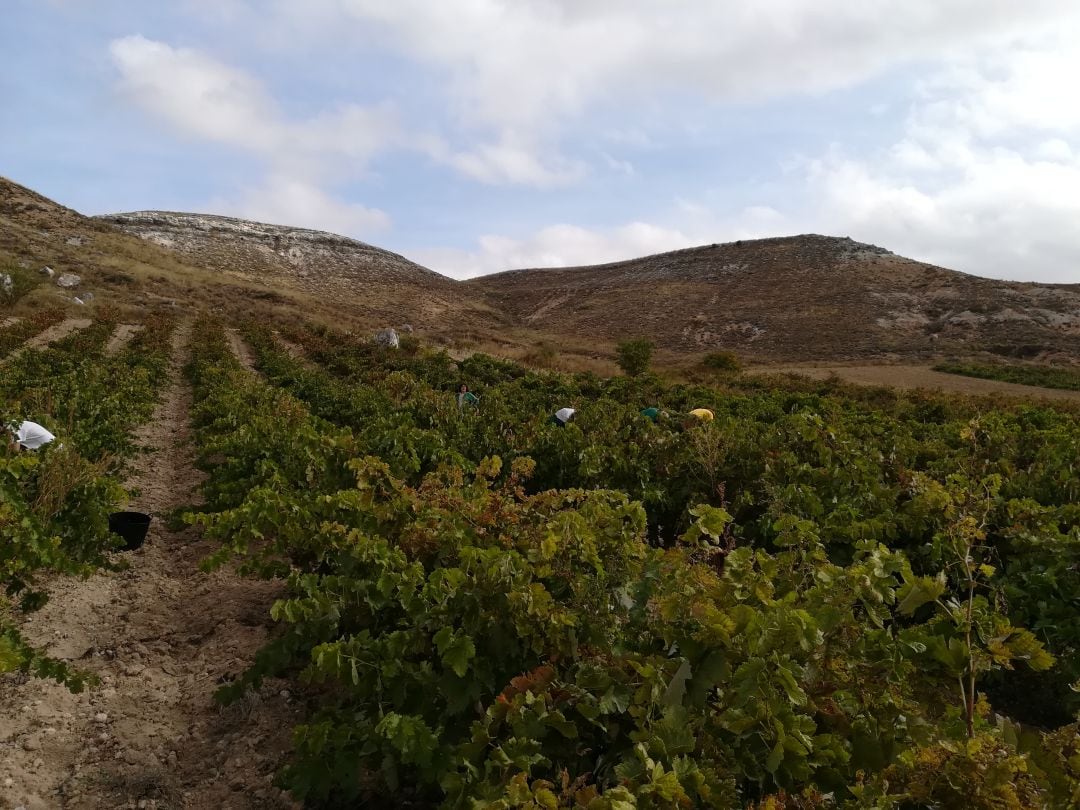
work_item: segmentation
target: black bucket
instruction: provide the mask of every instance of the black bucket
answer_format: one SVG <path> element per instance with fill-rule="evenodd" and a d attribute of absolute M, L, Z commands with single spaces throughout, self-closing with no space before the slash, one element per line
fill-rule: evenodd
<path fill-rule="evenodd" d="M 121 536 L 125 542 L 125 550 L 130 551 L 140 548 L 145 540 L 151 521 L 151 516 L 138 512 L 126 511 L 111 514 L 109 518 L 109 531 Z"/>

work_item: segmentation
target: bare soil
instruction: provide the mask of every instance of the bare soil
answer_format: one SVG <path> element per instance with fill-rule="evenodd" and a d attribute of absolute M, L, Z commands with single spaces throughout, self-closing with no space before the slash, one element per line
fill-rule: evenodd
<path fill-rule="evenodd" d="M 65 319 L 28 339 L 21 348 L 14 351 L 2 362 L 9 362 L 23 351 L 43 348 L 66 337 L 76 331 L 90 326 L 92 321 L 88 319 Z"/>
<path fill-rule="evenodd" d="M 1003 395 L 1028 399 L 1034 398 L 1080 400 L 1080 392 L 1030 386 L 1000 381 L 975 378 L 935 371 L 929 366 L 895 365 L 868 365 L 852 366 L 830 365 L 826 366 L 790 366 L 762 367 L 750 369 L 750 373 L 792 373 L 823 380 L 834 375 L 847 382 L 863 385 L 882 386 L 904 389 L 925 389 L 976 395 Z"/>
<path fill-rule="evenodd" d="M 180 376 L 191 326 L 185 323 L 174 337 L 171 379 L 164 401 L 137 436 L 150 451 L 139 458 L 131 470 L 132 508 L 155 516 L 143 548 L 120 555 L 131 564 L 126 571 L 98 574 L 84 581 L 57 580 L 48 605 L 25 622 L 25 636 L 52 654 L 100 677 L 100 685 L 77 695 L 51 682 L 15 676 L 0 681 L 0 808 L 50 809 L 55 808 L 215 808 L 281 808 L 293 806 L 270 782 L 288 747 L 289 730 L 298 712 L 283 682 L 272 682 L 235 706 L 219 709 L 211 698 L 217 686 L 245 669 L 268 636 L 268 610 L 281 585 L 243 579 L 225 570 L 206 575 L 197 566 L 214 545 L 192 529 L 170 532 L 162 518 L 169 509 L 196 502 L 200 475 L 194 467 L 189 422 L 191 392 Z"/>
<path fill-rule="evenodd" d="M 115 354 L 125 347 L 135 334 L 144 327 L 140 324 L 119 324 L 110 339 L 105 348 L 105 354 L 110 356 Z"/>
<path fill-rule="evenodd" d="M 230 347 L 237 360 L 250 372 L 257 373 L 253 356 L 252 355 L 250 349 L 235 329 L 227 329 L 226 332 Z"/>
<path fill-rule="evenodd" d="M 307 357 L 306 353 L 302 347 L 295 343 L 287 339 L 275 330 L 273 333 L 275 339 L 286 352 L 294 359 L 302 361 L 306 361 Z"/>

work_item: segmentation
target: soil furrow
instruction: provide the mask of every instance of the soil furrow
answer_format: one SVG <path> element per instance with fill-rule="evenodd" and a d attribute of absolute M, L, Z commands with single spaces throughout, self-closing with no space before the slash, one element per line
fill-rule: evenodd
<path fill-rule="evenodd" d="M 54 683 L 26 678 L 8 678 L 0 683 L 0 807 L 51 808 L 267 808 L 291 806 L 269 782 L 286 749 L 295 709 L 282 683 L 271 683 L 236 706 L 220 710 L 211 699 L 217 686 L 244 670 L 267 637 L 269 606 L 280 591 L 280 584 L 246 580 L 226 571 L 204 574 L 197 565 L 213 548 L 193 529 L 170 531 L 164 518 L 170 510 L 196 501 L 200 475 L 194 466 L 189 420 L 192 392 L 181 376 L 191 327 L 188 323 L 176 333 L 167 396 L 137 436 L 149 451 L 136 460 L 128 481 L 135 494 L 130 508 L 155 516 L 144 547 L 124 555 L 131 564 L 127 571 L 99 574 L 85 581 L 57 580 L 48 605 L 25 622 L 24 634 L 51 653 L 99 676 L 100 685 L 76 696 Z"/>

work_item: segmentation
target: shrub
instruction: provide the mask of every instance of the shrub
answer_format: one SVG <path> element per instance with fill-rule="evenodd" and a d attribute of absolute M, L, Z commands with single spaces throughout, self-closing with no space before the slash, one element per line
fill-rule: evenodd
<path fill-rule="evenodd" d="M 718 351 L 706 354 L 702 359 L 702 365 L 707 368 L 715 371 L 736 372 L 741 370 L 742 366 L 738 358 L 734 353 L 727 351 Z"/>
<path fill-rule="evenodd" d="M 38 284 L 38 279 L 26 271 L 16 266 L 10 264 L 0 267 L 0 305 L 8 306 L 12 305 Z"/>
<path fill-rule="evenodd" d="M 653 344 L 645 339 L 635 339 L 622 342 L 617 346 L 617 361 L 620 368 L 629 376 L 637 376 L 648 370 L 652 358 Z"/>

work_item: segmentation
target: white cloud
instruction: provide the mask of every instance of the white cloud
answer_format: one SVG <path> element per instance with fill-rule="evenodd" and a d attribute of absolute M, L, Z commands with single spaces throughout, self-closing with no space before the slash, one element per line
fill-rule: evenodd
<path fill-rule="evenodd" d="M 261 83 L 248 74 L 191 49 L 177 48 L 136 35 L 112 41 L 108 50 L 120 75 L 121 88 L 131 101 L 179 132 L 258 153 L 277 165 L 310 174 L 347 171 L 353 175 L 362 171 L 370 158 L 401 135 L 395 110 L 389 105 L 366 107 L 345 103 L 304 121 L 287 119 Z"/>
<path fill-rule="evenodd" d="M 389 227 L 389 218 L 384 212 L 334 198 L 320 185 L 362 174 L 369 160 L 399 134 L 395 111 L 389 106 L 363 107 L 346 103 L 302 121 L 287 118 L 261 83 L 250 75 L 193 50 L 173 47 L 135 35 L 111 41 L 109 51 L 120 76 L 121 89 L 133 103 L 177 132 L 261 156 L 268 165 L 268 176 L 260 187 L 241 190 L 238 196 L 214 200 L 215 211 L 278 223 L 330 230 L 360 236 Z"/>
<path fill-rule="evenodd" d="M 686 201 L 678 201 L 675 207 L 680 226 L 634 221 L 615 227 L 591 229 L 569 224 L 558 224 L 545 227 L 521 239 L 492 234 L 481 236 L 474 250 L 436 249 L 413 251 L 411 256 L 432 269 L 455 278 L 467 278 L 510 269 L 568 267 L 617 261 L 715 242 L 769 236 L 785 223 L 780 213 L 766 206 L 749 207 L 730 219 L 719 218 L 706 208 Z"/>
<path fill-rule="evenodd" d="M 211 201 L 207 206 L 208 213 L 227 214 L 250 220 L 330 231 L 334 233 L 361 236 L 376 234 L 390 228 L 390 218 L 385 212 L 336 198 L 316 186 L 288 176 L 271 176 L 265 183 L 255 188 L 245 189 L 237 198 L 223 198 Z"/>
<path fill-rule="evenodd" d="M 136 37 L 113 41 L 110 51 L 131 100 L 176 131 L 262 156 L 268 167 L 266 184 L 230 198 L 237 209 L 332 223 L 368 231 L 385 225 L 385 214 L 337 198 L 327 187 L 343 177 L 361 176 L 372 157 L 387 149 L 409 149 L 480 183 L 555 189 L 593 178 L 590 166 L 563 154 L 570 142 L 606 171 L 632 175 L 635 167 L 619 151 L 649 151 L 650 170 L 664 171 L 657 134 L 681 132 L 712 117 L 695 115 L 695 108 L 746 100 L 760 102 L 848 87 L 904 65 L 921 72 L 908 118 L 883 147 L 867 152 L 853 139 L 789 172 L 783 165 L 747 168 L 770 184 L 772 198 L 728 218 L 694 200 L 677 202 L 667 214 L 638 214 L 642 220 L 606 229 L 553 224 L 529 234 L 483 236 L 472 249 L 428 251 L 424 258 L 434 267 L 460 276 L 511 268 L 598 262 L 694 244 L 804 230 L 849 235 L 911 255 L 980 274 L 1080 282 L 1080 106 L 1071 102 L 1080 66 L 1080 5 L 1073 0 L 837 0 L 687 1 L 674 8 L 669 0 L 310 0 L 303 4 L 280 0 L 262 7 L 231 0 L 223 19 L 243 19 L 314 47 L 351 38 L 430 70 L 436 109 L 423 109 L 433 135 L 406 131 L 393 106 L 339 105 L 302 120 L 288 117 L 257 78 L 198 52 Z M 874 123 L 870 137 L 879 139 L 903 101 L 892 96 L 858 102 Z M 293 203 L 260 199 L 270 189 L 287 192 Z M 701 194 L 689 181 L 684 196 Z"/>
<path fill-rule="evenodd" d="M 694 0 L 673 6 L 668 0 L 474 0 L 449 4 L 441 0 L 310 0 L 303 8 L 335 9 L 366 27 L 379 24 L 396 47 L 446 71 L 463 116 L 503 129 L 539 128 L 607 99 L 637 99 L 655 90 L 691 89 L 716 99 L 759 99 L 765 95 L 815 91 L 850 85 L 898 64 L 939 55 L 943 50 L 1002 41 L 1022 32 L 1056 26 L 1063 16 L 1078 14 L 1072 0 L 1030 0 L 1022 4 L 1007 0 L 818 0 L 765 0 L 755 3 Z"/>
<path fill-rule="evenodd" d="M 540 149 L 526 140 L 522 141 L 507 135 L 498 143 L 480 143 L 469 151 L 454 151 L 442 139 L 430 138 L 420 141 L 428 155 L 439 163 L 450 166 L 470 178 L 489 185 L 509 184 L 530 186 L 536 188 L 553 188 L 570 185 L 585 174 L 587 168 L 579 162 L 571 161 L 555 156 L 545 160 L 535 153 Z"/>
<path fill-rule="evenodd" d="M 1075 29 L 1067 28 L 1057 35 L 979 60 L 967 60 L 953 64 L 923 83 L 921 97 L 912 109 L 899 142 L 879 155 L 853 156 L 839 148 L 808 165 L 808 189 L 819 204 L 818 213 L 808 219 L 815 226 L 850 231 L 855 237 L 885 245 L 894 251 L 980 275 L 1026 280 L 1080 282 L 1080 245 L 1075 224 L 1080 221 L 1080 112 L 1068 100 L 1073 76 L 1080 75 L 1080 56 L 1073 47 Z"/>
<path fill-rule="evenodd" d="M 674 249 L 689 244 L 692 238 L 678 231 L 640 222 L 634 222 L 609 230 L 594 230 L 567 224 L 550 225 L 523 239 L 490 234 L 479 237 L 476 250 L 439 249 L 415 251 L 413 256 L 438 272 L 458 278 L 466 278 L 509 269 L 572 266 L 605 262 Z"/>
<path fill-rule="evenodd" d="M 1080 6 L 1072 0 L 821 0 L 764 0 L 752 3 L 729 0 L 585 0 L 309 0 L 302 4 L 278 0 L 264 25 L 316 42 L 348 30 L 362 46 L 384 48 L 427 67 L 441 90 L 457 144 L 432 155 L 438 161 L 486 184 L 512 184 L 549 188 L 572 183 L 587 174 L 583 166 L 562 156 L 568 124 L 618 109 L 609 132 L 634 134 L 629 146 L 652 143 L 639 122 L 651 112 L 666 115 L 671 109 L 652 106 L 677 96 L 685 102 L 677 113 L 691 127 L 693 103 L 755 102 L 852 86 L 895 68 L 999 47 L 1080 17 Z M 1050 91 L 1028 98 L 1029 114 L 1035 115 L 1061 97 Z M 639 116 L 625 128 L 627 109 Z M 1037 58 L 1032 57 L 1031 72 L 1040 71 Z"/>
<path fill-rule="evenodd" d="M 110 42 L 109 49 L 113 62 L 120 74 L 122 90 L 138 105 L 169 124 L 190 135 L 233 145 L 249 147 L 258 151 L 272 151 L 278 147 L 283 133 L 276 108 L 260 83 L 248 75 L 188 49 L 174 49 L 168 45 L 138 36 L 130 36 Z"/>
<path fill-rule="evenodd" d="M 630 161 L 619 159 L 612 156 L 606 152 L 601 152 L 600 155 L 608 168 L 614 172 L 628 176 L 632 176 L 636 173 L 633 165 Z"/>

